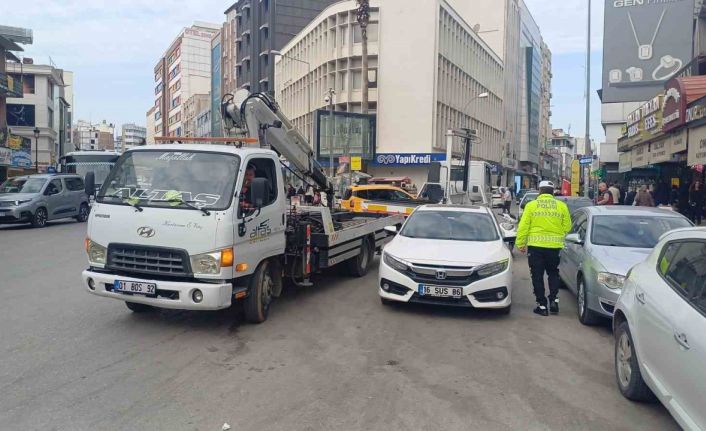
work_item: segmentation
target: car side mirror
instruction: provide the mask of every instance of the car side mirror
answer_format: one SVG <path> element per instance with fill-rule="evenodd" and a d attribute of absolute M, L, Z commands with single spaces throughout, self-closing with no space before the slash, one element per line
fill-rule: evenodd
<path fill-rule="evenodd" d="M 264 178 L 254 178 L 251 182 L 249 189 L 249 200 L 254 208 L 262 208 L 270 194 L 270 183 L 268 179 Z"/>
<path fill-rule="evenodd" d="M 95 195 L 95 173 L 92 171 L 90 171 L 86 173 L 84 181 L 84 189 L 85 193 L 89 196 L 91 196 Z"/>
<path fill-rule="evenodd" d="M 384 229 L 387 233 L 393 235 L 397 235 L 398 231 L 398 230 L 397 226 L 393 225 L 389 226 L 386 226 Z"/>
<path fill-rule="evenodd" d="M 575 244 L 582 245 L 584 242 L 578 233 L 571 233 L 566 235 L 565 240 L 567 243 L 571 243 Z"/>

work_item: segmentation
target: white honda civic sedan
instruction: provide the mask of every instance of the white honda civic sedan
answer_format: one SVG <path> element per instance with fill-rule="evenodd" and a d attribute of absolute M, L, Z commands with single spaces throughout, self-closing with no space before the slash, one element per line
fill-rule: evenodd
<path fill-rule="evenodd" d="M 615 308 L 613 323 L 615 338 L 615 367 L 618 386 L 624 397 L 634 400 L 644 400 L 656 396 L 685 430 L 706 430 L 706 325 L 706 228 L 685 228 L 671 231 L 663 235 L 647 259 L 630 269 Z"/>
<path fill-rule="evenodd" d="M 505 313 L 510 313 L 512 288 L 512 254 L 505 241 L 514 241 L 513 226 L 501 226 L 488 208 L 477 206 L 425 205 L 415 209 L 398 233 L 392 228 L 397 235 L 383 250 L 379 271 L 379 294 L 383 304 L 388 305 L 395 301 L 477 308 L 496 309 Z"/>

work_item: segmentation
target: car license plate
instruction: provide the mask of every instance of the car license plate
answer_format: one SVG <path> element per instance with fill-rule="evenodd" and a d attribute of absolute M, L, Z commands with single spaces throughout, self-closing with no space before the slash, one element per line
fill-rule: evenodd
<path fill-rule="evenodd" d="M 152 283 L 138 282 L 128 281 L 114 280 L 114 291 L 130 293 L 136 294 L 151 295 L 156 295 L 156 284 Z"/>
<path fill-rule="evenodd" d="M 463 292 L 462 288 L 445 287 L 426 285 L 420 284 L 418 287 L 418 295 L 423 296 L 448 297 L 459 298 L 463 296 Z"/>

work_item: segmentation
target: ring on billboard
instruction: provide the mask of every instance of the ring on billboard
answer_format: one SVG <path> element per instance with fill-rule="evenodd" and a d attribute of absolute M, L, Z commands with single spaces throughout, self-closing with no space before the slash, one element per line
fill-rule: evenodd
<path fill-rule="evenodd" d="M 665 55 L 660 59 L 660 63 L 658 67 L 654 70 L 652 75 L 653 79 L 659 81 L 668 79 L 682 68 L 683 63 L 681 59 L 673 57 L 670 55 Z M 672 69 L 671 71 L 667 71 L 664 75 L 658 77 L 658 72 L 663 69 Z"/>

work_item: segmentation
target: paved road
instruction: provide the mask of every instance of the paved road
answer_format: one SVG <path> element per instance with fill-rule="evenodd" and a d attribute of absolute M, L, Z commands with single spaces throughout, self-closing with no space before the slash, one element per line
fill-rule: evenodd
<path fill-rule="evenodd" d="M 635 404 L 623 399 L 615 387 L 612 363 L 612 338 L 608 327 L 586 328 L 577 322 L 571 296 L 564 292 L 561 315 L 544 318 L 533 315 L 525 260 L 517 258 L 515 304 L 510 317 L 488 313 L 414 307 L 382 307 L 376 294 L 375 273 L 361 280 L 329 277 L 320 288 L 289 292 L 274 306 L 268 322 L 257 326 L 244 324 L 229 311 L 206 313 L 164 311 L 147 315 L 133 315 L 119 302 L 91 296 L 79 286 L 79 274 L 86 262 L 82 249 L 85 226 L 67 221 L 39 230 L 0 226 L 0 430 L 219 430 L 226 421 L 236 430 L 668 430 L 678 428 L 662 405 Z"/>

